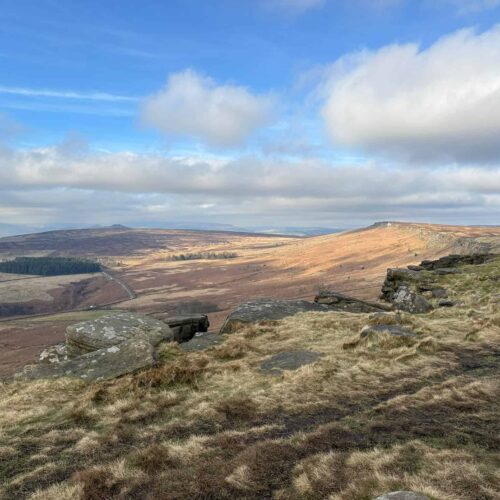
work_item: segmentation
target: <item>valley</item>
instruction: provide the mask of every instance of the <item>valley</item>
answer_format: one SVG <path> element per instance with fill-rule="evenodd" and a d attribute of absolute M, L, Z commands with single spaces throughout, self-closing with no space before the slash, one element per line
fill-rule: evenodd
<path fill-rule="evenodd" d="M 450 253 L 468 253 L 486 248 L 499 251 L 500 227 L 471 227 L 399 223 L 379 223 L 364 229 L 336 234 L 305 238 L 244 233 L 114 228 L 85 230 L 60 231 L 0 239 L 0 260 L 19 256 L 77 256 L 95 259 L 107 267 L 104 273 L 50 277 L 36 277 L 0 274 L 0 376 L 9 376 L 31 360 L 42 349 L 63 340 L 65 329 L 75 314 L 92 317 L 100 309 L 127 310 L 149 314 L 166 313 L 172 315 L 195 313 L 208 314 L 212 331 L 217 332 L 228 313 L 243 302 L 258 298 L 311 299 L 322 287 L 369 300 L 377 300 L 387 267 L 401 267 Z M 225 259 L 169 260 L 172 254 L 232 252 L 237 257 Z"/>

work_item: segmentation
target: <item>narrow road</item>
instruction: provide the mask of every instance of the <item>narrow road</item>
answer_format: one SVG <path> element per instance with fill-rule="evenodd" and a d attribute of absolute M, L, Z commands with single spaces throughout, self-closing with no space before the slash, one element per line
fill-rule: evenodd
<path fill-rule="evenodd" d="M 116 282 L 119 285 L 126 291 L 128 295 L 130 300 L 134 299 L 138 296 L 137 295 L 130 287 L 130 286 L 120 279 L 113 276 L 108 272 L 103 270 L 102 273 L 108 280 Z"/>

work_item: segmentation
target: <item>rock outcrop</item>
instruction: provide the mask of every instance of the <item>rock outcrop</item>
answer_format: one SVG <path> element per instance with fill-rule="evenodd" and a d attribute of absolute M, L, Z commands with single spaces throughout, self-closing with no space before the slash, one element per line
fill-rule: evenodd
<path fill-rule="evenodd" d="M 137 338 L 127 340 L 115 345 L 97 350 L 68 360 L 53 364 L 43 363 L 26 366 L 22 372 L 16 376 L 17 379 L 26 380 L 31 380 L 43 378 L 73 377 L 88 381 L 98 381 L 112 379 L 153 365 L 155 361 L 155 353 L 153 345 L 144 338 Z"/>
<path fill-rule="evenodd" d="M 415 314 L 426 313 L 433 309 L 433 306 L 421 295 L 412 290 L 408 286 L 400 285 L 391 297 L 391 301 L 397 309 Z"/>
<path fill-rule="evenodd" d="M 66 345 L 68 356 L 72 358 L 78 356 L 104 348 L 118 345 L 127 340 L 143 338 L 152 345 L 156 346 L 161 342 L 174 340 L 174 334 L 166 323 L 144 315 L 125 312 L 118 312 L 98 318 L 68 326 L 66 333 Z"/>
<path fill-rule="evenodd" d="M 287 300 L 262 299 L 248 302 L 237 307 L 226 319 L 220 331 L 221 334 L 232 333 L 243 325 L 269 320 L 278 320 L 303 312 L 328 312 L 329 308 L 324 305 L 303 300 Z"/>
<path fill-rule="evenodd" d="M 314 301 L 319 304 L 327 305 L 330 311 L 339 311 L 357 313 L 367 313 L 388 311 L 392 309 L 391 307 L 385 304 L 364 301 L 344 295 L 340 293 L 331 291 L 322 291 L 315 297 Z"/>
<path fill-rule="evenodd" d="M 43 351 L 37 364 L 26 366 L 23 371 L 16 375 L 16 379 L 27 380 L 42 378 L 73 377 L 89 381 L 94 381 L 110 379 L 151 366 L 155 363 L 155 349 L 160 343 L 174 340 L 174 334 L 168 325 L 156 319 L 138 314 L 118 312 L 68 326 L 66 334 L 66 344 L 59 344 Z"/>
<path fill-rule="evenodd" d="M 442 257 L 436 260 L 425 260 L 421 262 L 420 267 L 425 270 L 432 270 L 452 268 L 456 268 L 461 265 L 478 265 L 486 263 L 495 257 L 495 254 L 485 253 L 475 253 L 477 254 L 461 255 L 454 254 Z"/>
<path fill-rule="evenodd" d="M 193 338 L 196 333 L 207 332 L 210 325 L 207 315 L 203 314 L 195 314 L 171 316 L 166 313 L 158 313 L 151 316 L 162 321 L 168 325 L 174 334 L 174 340 L 180 343 L 187 342 Z"/>

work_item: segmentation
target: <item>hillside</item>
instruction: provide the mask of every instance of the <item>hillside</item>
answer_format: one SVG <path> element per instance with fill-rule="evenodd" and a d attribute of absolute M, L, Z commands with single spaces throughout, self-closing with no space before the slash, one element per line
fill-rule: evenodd
<path fill-rule="evenodd" d="M 63 340 L 67 322 L 60 312 L 73 309 L 97 308 L 115 302 L 115 308 L 150 313 L 208 313 L 213 331 L 217 331 L 227 314 L 242 302 L 261 297 L 311 299 L 320 288 L 329 288 L 369 300 L 377 299 L 387 268 L 414 264 L 423 259 L 434 258 L 450 253 L 469 252 L 487 247 L 498 252 L 500 239 L 500 227 L 470 227 L 401 223 L 380 223 L 365 229 L 338 234 L 307 238 L 293 238 L 242 233 L 113 228 L 54 232 L 0 239 L 0 258 L 13 255 L 42 254 L 79 255 L 103 260 L 110 268 L 114 277 L 129 288 L 136 297 L 131 299 L 129 294 L 119 282 L 106 276 L 62 278 L 35 278 L 11 281 L 22 276 L 0 275 L 0 292 L 0 308 L 5 319 L 22 314 L 58 312 L 57 316 L 0 322 L 0 341 L 3 347 L 0 357 L 0 377 L 9 375 L 31 360 L 43 348 Z M 225 260 L 203 260 L 171 261 L 171 255 L 200 252 L 235 253 L 238 257 Z"/>
<path fill-rule="evenodd" d="M 112 381 L 90 384 L 68 379 L 8 383 L 0 387 L 0 474 L 4 480 L 1 492 L 5 498 L 61 499 L 134 498 L 192 499 L 197 498 L 230 499 L 367 499 L 394 490 L 414 490 L 442 500 L 494 500 L 500 495 L 498 472 L 499 424 L 500 324 L 498 288 L 500 257 L 483 264 L 461 267 L 458 271 L 425 273 L 435 287 L 443 287 L 456 306 L 438 308 L 426 314 L 393 313 L 357 314 L 342 312 L 305 313 L 275 321 L 247 325 L 226 338 L 220 346 L 201 352 L 185 352 L 174 344 L 166 344 L 157 367 Z M 401 337 L 382 332 L 363 337 L 362 328 L 386 322 L 412 333 Z"/>

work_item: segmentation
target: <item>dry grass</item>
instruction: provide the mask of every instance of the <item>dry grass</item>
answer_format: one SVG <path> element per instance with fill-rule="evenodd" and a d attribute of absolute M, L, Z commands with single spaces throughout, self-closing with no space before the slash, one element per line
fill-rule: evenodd
<path fill-rule="evenodd" d="M 161 366 L 118 380 L 90 386 L 69 380 L 6 384 L 0 387 L 0 491 L 5 498 L 62 499 L 132 498 L 197 499 L 271 498 L 284 499 L 369 499 L 389 490 L 404 489 L 420 491 L 438 500 L 493 499 L 499 498 L 500 333 L 497 290 L 500 261 L 469 269 L 464 274 L 439 277 L 439 282 L 449 290 L 451 298 L 460 298 L 465 305 L 450 309 L 438 309 L 426 315 L 393 314 L 393 319 L 419 335 L 414 341 L 404 342 L 384 335 L 359 342 L 359 332 L 368 322 L 380 322 L 380 318 L 344 313 L 306 313 L 277 322 L 243 327 L 218 347 L 202 353 L 184 353 L 166 346 Z M 276 376 L 259 370 L 262 362 L 278 352 L 308 349 L 323 354 L 315 363 Z"/>

